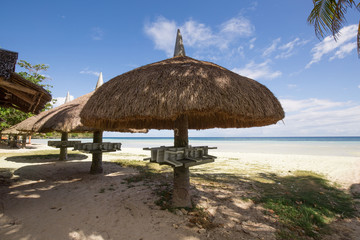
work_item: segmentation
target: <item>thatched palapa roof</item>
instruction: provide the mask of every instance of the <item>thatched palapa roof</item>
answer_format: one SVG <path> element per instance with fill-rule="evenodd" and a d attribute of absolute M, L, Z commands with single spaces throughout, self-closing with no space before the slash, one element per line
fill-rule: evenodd
<path fill-rule="evenodd" d="M 89 127 L 85 127 L 80 121 L 79 115 L 84 105 L 89 98 L 94 92 L 91 92 L 73 100 L 73 101 L 68 102 L 47 111 L 42 112 L 35 116 L 29 118 L 18 124 L 17 129 L 22 131 L 37 132 L 42 132 L 42 133 L 55 131 L 60 132 L 83 132 L 94 131 L 94 129 Z"/>
<path fill-rule="evenodd" d="M 284 118 L 284 112 L 278 100 L 268 88 L 254 80 L 237 74 L 211 62 L 201 61 L 185 56 L 185 52 L 182 48 L 184 54 L 158 62 L 143 66 L 113 78 L 98 89 L 85 105 L 80 115 L 83 124 L 105 130 L 114 130 L 123 128 L 173 129 L 175 119 L 182 114 L 188 115 L 189 129 L 225 128 L 242 128 L 274 124 Z"/>
<path fill-rule="evenodd" d="M 69 133 L 74 132 L 78 133 L 83 132 L 92 132 L 97 130 L 97 129 L 85 126 L 81 123 L 80 118 L 80 113 L 85 104 L 95 91 L 89 93 L 47 111 L 42 112 L 37 115 L 27 119 L 17 125 L 17 129 L 21 131 L 34 132 L 39 132 L 43 133 L 56 131 L 59 132 L 65 132 Z M 120 129 L 117 131 L 124 132 L 147 132 L 147 130 L 141 129 L 142 130 L 130 129 Z"/>
<path fill-rule="evenodd" d="M 17 130 L 17 125 L 18 124 L 14 125 L 8 128 L 1 131 L 1 134 L 8 135 L 6 134 L 13 135 L 17 135 L 26 134 L 26 132 L 24 132 Z"/>

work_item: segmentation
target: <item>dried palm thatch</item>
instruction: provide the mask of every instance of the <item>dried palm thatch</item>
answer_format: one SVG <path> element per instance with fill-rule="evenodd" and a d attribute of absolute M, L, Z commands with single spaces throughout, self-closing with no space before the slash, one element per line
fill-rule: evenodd
<path fill-rule="evenodd" d="M 279 102 L 269 89 L 254 80 L 239 75 L 213 63 L 197 60 L 184 56 L 177 56 L 169 59 L 144 66 L 113 78 L 98 89 L 85 105 L 80 115 L 82 122 L 86 125 L 105 130 L 114 130 L 126 128 L 174 129 L 174 122 L 180 115 L 184 114 L 188 116 L 188 129 L 227 128 L 242 128 L 274 124 L 284 118 L 284 112 Z"/>
<path fill-rule="evenodd" d="M 78 133 L 83 132 L 91 132 L 96 131 L 96 129 L 84 126 L 80 121 L 80 113 L 83 107 L 88 100 L 94 93 L 94 91 L 84 95 L 50 110 L 43 112 L 38 115 L 29 118 L 18 124 L 17 129 L 21 131 L 34 132 L 41 132 L 41 133 L 57 131 L 58 132 L 68 132 L 66 133 L 74 132 Z M 118 131 L 131 132 L 136 132 L 140 131 L 144 132 L 146 130 L 125 129 L 121 129 Z"/>
<path fill-rule="evenodd" d="M 17 135 L 26 134 L 26 132 L 21 131 L 17 130 L 17 125 L 13 125 L 15 126 L 12 126 L 8 128 L 1 131 L 1 134 L 8 135 L 6 134 L 13 135 Z"/>

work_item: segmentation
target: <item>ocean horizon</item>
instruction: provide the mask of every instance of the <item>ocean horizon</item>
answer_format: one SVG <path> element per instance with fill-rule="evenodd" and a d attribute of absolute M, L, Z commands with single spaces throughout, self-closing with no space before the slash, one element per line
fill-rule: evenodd
<path fill-rule="evenodd" d="M 317 136 L 315 137 L 189 137 L 189 140 L 195 140 L 218 141 L 349 141 L 353 142 L 354 141 L 359 141 L 360 143 L 360 136 Z M 141 139 L 145 140 L 149 139 L 156 139 L 154 140 L 164 139 L 168 140 L 169 139 L 173 139 L 173 137 L 103 137 L 103 139 Z"/>
<path fill-rule="evenodd" d="M 250 153 L 277 154 L 313 155 L 332 156 L 343 156 L 360 157 L 360 137 L 352 136 L 350 137 L 189 137 L 189 145 L 196 146 L 203 146 L 216 147 L 218 148 L 210 151 L 212 152 L 227 152 Z M 122 148 L 140 148 L 166 146 L 173 146 L 173 137 L 103 137 L 103 142 L 118 142 L 122 143 Z M 47 141 L 52 140 L 60 140 L 58 139 L 32 139 L 32 143 L 47 144 Z M 84 142 L 92 142 L 92 138 L 78 139 Z"/>

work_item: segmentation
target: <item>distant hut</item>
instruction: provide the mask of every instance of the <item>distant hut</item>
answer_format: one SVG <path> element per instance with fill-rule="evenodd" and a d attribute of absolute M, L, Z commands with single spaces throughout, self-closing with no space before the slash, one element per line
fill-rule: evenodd
<path fill-rule="evenodd" d="M 97 90 L 84 106 L 80 115 L 84 125 L 99 129 L 112 131 L 121 128 L 174 129 L 174 157 L 178 156 L 177 147 L 183 147 L 184 156 L 189 159 L 197 161 L 186 155 L 189 150 L 188 141 L 188 129 L 229 128 L 241 128 L 256 127 L 275 124 L 285 116 L 280 103 L 268 88 L 254 80 L 239 75 L 222 67 L 210 62 L 201 61 L 185 56 L 185 50 L 183 46 L 180 31 L 178 31 L 174 57 L 169 59 L 143 66 L 118 76 L 110 80 Z M 168 163 L 174 162 L 174 178 L 173 205 L 177 207 L 191 207 L 191 201 L 189 191 L 189 169 L 187 163 L 176 158 L 175 162 L 169 158 Z M 171 147 L 163 153 L 166 154 L 171 153 Z"/>
<path fill-rule="evenodd" d="M 41 87 L 25 79 L 16 73 L 14 72 L 16 63 L 18 57 L 18 53 L 2 49 L 0 49 L 0 106 L 5 107 L 11 107 L 19 110 L 25 112 L 31 112 L 37 114 L 44 108 L 45 104 L 51 100 L 51 96 L 48 91 Z"/>
<path fill-rule="evenodd" d="M 94 91 L 67 102 L 57 107 L 39 114 L 30 118 L 29 118 L 18 124 L 17 129 L 21 131 L 44 133 L 56 131 L 62 133 L 61 142 L 50 142 L 50 145 L 52 145 L 60 147 L 60 160 L 67 160 L 67 147 L 73 147 L 79 142 L 68 142 L 68 133 L 94 132 L 94 143 L 102 143 L 102 131 L 95 128 L 88 127 L 83 125 L 80 120 L 80 113 L 83 107 L 91 96 L 96 92 Z M 95 174 L 103 172 L 102 165 L 102 153 L 98 151 L 93 154 L 92 164 L 90 172 Z M 120 129 L 117 131 L 132 132 L 145 132 L 148 130 L 124 129 Z M 100 75 L 97 85 L 103 82 L 102 75 Z M 66 99 L 69 100 L 69 92 Z"/>
<path fill-rule="evenodd" d="M 8 135 L 8 145 L 12 148 L 18 148 L 18 136 L 20 135 L 22 136 L 21 147 L 21 148 L 25 148 L 26 146 L 26 132 L 24 132 L 17 130 L 17 126 L 19 126 L 16 124 L 2 131 L 2 135 Z"/>

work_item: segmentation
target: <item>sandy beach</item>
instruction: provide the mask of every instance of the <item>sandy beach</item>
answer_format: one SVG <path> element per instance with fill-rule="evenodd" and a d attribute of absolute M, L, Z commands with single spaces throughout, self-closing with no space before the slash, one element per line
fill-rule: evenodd
<path fill-rule="evenodd" d="M 8 240 L 23 239 L 70 239 L 74 240 L 131 239 L 137 240 L 168 239 L 190 240 L 211 239 L 276 239 L 276 234 L 279 224 L 273 217 L 269 216 L 261 205 L 245 199 L 250 194 L 258 194 L 256 184 L 252 179 L 257 176 L 264 175 L 275 176 L 279 178 L 288 176 L 297 171 L 311 171 L 321 175 L 330 181 L 337 183 L 339 188 L 349 192 L 359 187 L 360 179 L 360 158 L 358 154 L 340 156 L 301 154 L 233 152 L 213 150 L 211 154 L 218 157 L 214 163 L 202 165 L 192 168 L 192 195 L 196 205 L 207 211 L 216 227 L 208 228 L 193 221 L 196 215 L 183 209 L 173 213 L 162 209 L 154 203 L 160 198 L 155 193 L 160 190 L 166 190 L 166 186 L 172 182 L 171 172 L 165 173 L 163 179 L 130 183 L 125 180 L 140 173 L 133 168 L 120 166 L 111 161 L 120 159 L 140 161 L 150 153 L 139 148 L 123 148 L 120 152 L 104 154 L 104 174 L 90 175 L 91 154 L 76 153 L 67 162 L 59 162 L 55 153 L 53 158 L 27 157 L 33 153 L 40 151 L 54 151 L 54 149 L 41 144 L 33 144 L 24 149 L 0 149 L 0 239 Z M 360 219 L 356 217 L 331 224 L 333 229 L 338 229 L 325 239 L 356 239 L 360 234 Z M 214 187 L 200 183 L 202 178 L 235 173 L 241 177 L 241 181 L 228 185 L 224 184 Z"/>

